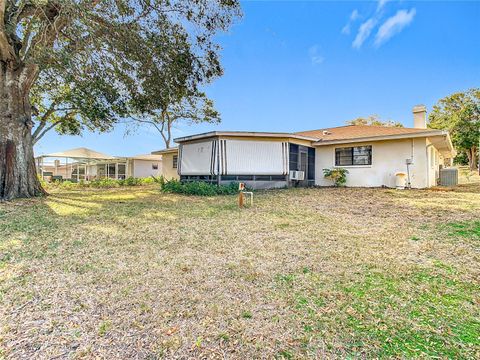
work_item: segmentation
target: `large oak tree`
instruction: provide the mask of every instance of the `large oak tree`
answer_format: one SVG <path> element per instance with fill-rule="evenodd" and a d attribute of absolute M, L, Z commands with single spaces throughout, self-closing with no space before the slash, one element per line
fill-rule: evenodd
<path fill-rule="evenodd" d="M 457 150 L 467 156 L 470 170 L 475 170 L 477 163 L 478 148 L 480 140 L 480 89 L 474 88 L 463 92 L 458 92 L 445 97 L 439 100 L 434 106 L 432 111 L 429 116 L 429 122 L 428 126 L 431 128 L 449 130 L 453 144 Z"/>
<path fill-rule="evenodd" d="M 155 89 L 162 88 L 175 89 L 177 85 L 190 91 L 197 91 L 197 85 L 208 81 L 222 73 L 217 48 L 212 36 L 219 30 L 226 30 L 234 17 L 240 13 L 237 0 L 0 0 L 0 199 L 35 196 L 44 193 L 36 176 L 32 143 L 49 129 L 55 127 L 60 131 L 74 133 L 82 126 L 104 130 L 114 125 L 118 118 L 126 116 L 131 112 L 152 112 Z M 168 84 L 158 83 L 169 70 Z M 32 113 L 37 121 L 35 126 Z"/>

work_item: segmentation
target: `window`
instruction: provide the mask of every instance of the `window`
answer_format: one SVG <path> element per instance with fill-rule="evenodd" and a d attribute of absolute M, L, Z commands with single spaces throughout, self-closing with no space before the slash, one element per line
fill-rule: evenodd
<path fill-rule="evenodd" d="M 359 147 L 337 148 L 335 150 L 335 165 L 338 166 L 361 165 L 372 165 L 372 146 L 361 146 Z"/>
<path fill-rule="evenodd" d="M 126 177 L 126 164 L 117 163 L 117 178 L 120 179 L 125 179 Z"/>
<path fill-rule="evenodd" d="M 178 160 L 178 155 L 173 155 L 173 168 L 177 168 Z"/>
<path fill-rule="evenodd" d="M 152 170 L 158 170 L 158 164 L 157 163 L 153 163 L 152 166 Z"/>
<path fill-rule="evenodd" d="M 116 165 L 115 163 L 111 163 L 107 165 L 107 177 L 114 179 L 116 178 Z"/>

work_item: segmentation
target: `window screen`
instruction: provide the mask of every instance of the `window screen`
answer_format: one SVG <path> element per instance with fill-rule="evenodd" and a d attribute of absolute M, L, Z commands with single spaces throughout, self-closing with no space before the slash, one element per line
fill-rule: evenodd
<path fill-rule="evenodd" d="M 335 149 L 335 165 L 338 166 L 361 165 L 372 165 L 372 146 L 360 146 L 358 147 L 339 148 Z"/>

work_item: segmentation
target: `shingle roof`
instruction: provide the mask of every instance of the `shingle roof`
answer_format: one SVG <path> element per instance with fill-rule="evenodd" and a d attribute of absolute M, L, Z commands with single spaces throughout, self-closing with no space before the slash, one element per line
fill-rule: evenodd
<path fill-rule="evenodd" d="M 431 132 L 431 129 L 406 128 L 396 127 L 374 126 L 366 125 L 349 125 L 345 126 L 307 131 L 301 131 L 294 134 L 316 138 L 320 140 L 347 140 L 359 138 L 364 138 L 380 136 L 401 135 L 418 134 L 424 132 Z"/>

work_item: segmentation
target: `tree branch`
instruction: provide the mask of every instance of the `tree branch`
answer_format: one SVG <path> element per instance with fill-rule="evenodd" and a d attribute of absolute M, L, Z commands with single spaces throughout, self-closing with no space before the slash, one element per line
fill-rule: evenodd
<path fill-rule="evenodd" d="M 34 145 L 49 131 L 59 124 L 64 120 L 62 119 L 61 119 L 57 121 L 52 123 L 51 125 L 46 128 L 38 135 L 34 138 L 32 138 L 32 141 Z"/>
<path fill-rule="evenodd" d="M 56 103 L 52 102 L 50 106 L 40 119 L 39 124 L 32 135 L 33 140 L 34 138 L 35 140 L 46 125 L 47 122 L 49 117 L 56 111 L 55 107 Z"/>

